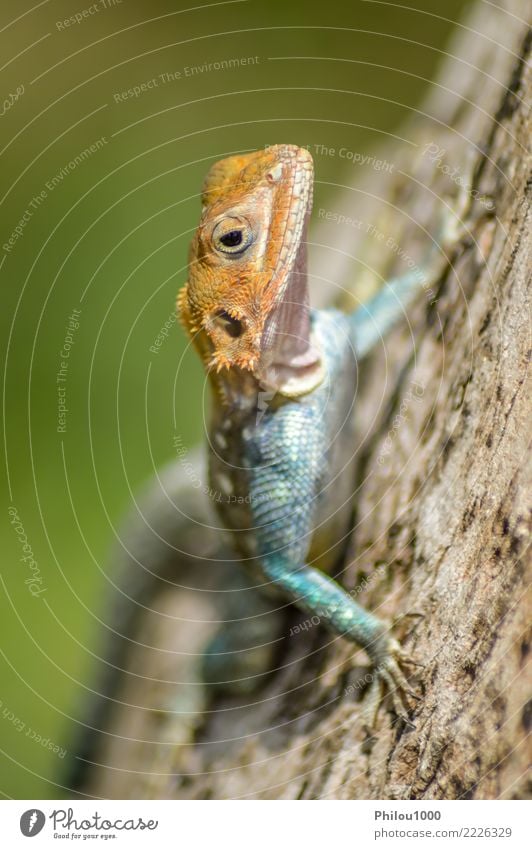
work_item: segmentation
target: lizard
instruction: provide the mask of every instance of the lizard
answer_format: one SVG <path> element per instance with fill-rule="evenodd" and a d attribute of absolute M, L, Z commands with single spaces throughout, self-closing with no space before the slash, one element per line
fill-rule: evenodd
<path fill-rule="evenodd" d="M 233 542 L 244 563 L 264 592 L 282 595 L 305 612 L 317 616 L 331 631 L 366 649 L 375 671 L 366 711 L 368 728 L 374 725 L 384 686 L 390 691 L 396 713 L 406 719 L 410 698 L 418 698 L 404 674 L 404 667 L 414 663 L 390 632 L 390 625 L 362 607 L 328 574 L 334 565 L 337 546 L 345 537 L 349 524 L 353 486 L 354 390 L 358 365 L 402 315 L 420 289 L 420 274 L 414 270 L 386 284 L 369 302 L 349 314 L 333 308 L 314 310 L 310 307 L 307 273 L 307 232 L 311 215 L 314 177 L 312 156 L 307 149 L 287 144 L 224 159 L 212 165 L 203 185 L 201 218 L 190 247 L 188 280 L 176 300 L 179 317 L 202 360 L 214 398 L 208 444 L 211 491 L 220 494 L 215 503 L 222 522 L 232 533 Z M 442 274 L 442 246 L 451 249 L 461 244 L 459 230 L 448 226 L 442 244 L 431 251 L 422 279 L 427 283 Z M 265 410 L 257 411 L 261 396 L 269 399 Z"/>
<path fill-rule="evenodd" d="M 375 296 L 350 313 L 331 307 L 314 311 L 310 305 L 307 270 L 307 234 L 311 216 L 314 178 L 313 158 L 306 148 L 285 144 L 221 159 L 210 168 L 203 185 L 201 217 L 189 248 L 188 279 L 177 296 L 177 314 L 204 366 L 213 400 L 208 441 L 209 490 L 215 507 L 249 576 L 244 595 L 222 626 L 204 653 L 204 681 L 237 692 L 252 688 L 271 658 L 263 630 L 255 631 L 256 648 L 250 648 L 240 620 L 266 617 L 271 629 L 283 627 L 273 615 L 279 600 L 288 601 L 316 617 L 336 634 L 365 649 L 375 669 L 364 713 L 367 732 L 372 733 L 385 688 L 390 692 L 395 713 L 405 721 L 417 695 L 404 674 L 413 661 L 391 633 L 391 625 L 365 609 L 330 575 L 350 527 L 354 480 L 355 386 L 358 366 L 417 297 L 422 283 L 428 287 L 435 284 L 456 255 L 466 231 L 463 219 L 471 198 L 465 195 L 428 252 L 422 275 L 417 268 L 385 283 Z M 79 789 L 94 752 L 94 733 L 106 725 L 105 713 L 124 661 L 124 641 L 130 641 L 140 614 L 145 610 L 159 575 L 171 576 L 175 565 L 165 550 L 161 555 L 145 527 L 130 548 L 141 553 L 132 559 L 145 565 L 139 577 L 131 574 L 131 561 L 126 565 L 129 607 L 119 600 L 106 682 L 100 688 L 104 698 L 93 712 L 69 783 Z M 186 506 L 161 522 L 173 522 L 178 551 L 187 556 L 183 541 L 194 522 L 205 523 L 204 513 L 192 506 L 191 489 L 177 484 L 174 469 L 167 480 Z M 251 607 L 259 594 L 271 597 L 271 608 Z M 158 494 L 151 514 L 163 514 L 168 507 Z M 240 608 L 248 604 L 248 617 Z"/>

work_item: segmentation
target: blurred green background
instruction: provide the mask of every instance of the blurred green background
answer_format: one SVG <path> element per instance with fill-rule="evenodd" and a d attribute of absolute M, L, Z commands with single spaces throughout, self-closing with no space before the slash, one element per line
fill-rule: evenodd
<path fill-rule="evenodd" d="M 411 114 L 444 56 L 442 50 L 465 3 L 449 0 L 440 19 L 441 3 L 416 1 L 420 11 L 386 3 L 240 0 L 186 8 L 184 3 L 99 0 L 96 4 L 47 0 L 32 8 L 28 0 L 3 0 L 0 15 L 3 112 L 0 119 L 2 348 L 4 360 L 5 485 L 2 532 L 0 745 L 2 762 L 0 792 L 8 798 L 63 797 L 61 749 L 69 748 L 72 731 L 94 673 L 99 619 L 106 593 L 106 554 L 134 489 L 173 454 L 174 415 L 185 445 L 201 440 L 204 378 L 180 328 L 172 322 L 176 291 L 185 280 L 187 246 L 199 214 L 198 190 L 208 166 L 223 155 L 280 142 L 348 148 L 367 154 Z M 317 158 L 317 204 L 327 190 L 319 182 L 339 180 L 351 166 L 337 156 Z M 62 385 L 57 383 L 68 321 L 74 310 L 80 310 Z M 187 73 L 185 69 L 233 59 L 233 68 Z M 22 548 L 8 508 L 13 506 L 31 550 Z M 58 432 L 58 386 L 65 389 L 64 432 Z M 155 354 L 149 350 L 166 321 L 170 334 Z M 154 79 L 138 96 L 122 94 Z M 65 24 L 77 12 L 82 19 Z"/>

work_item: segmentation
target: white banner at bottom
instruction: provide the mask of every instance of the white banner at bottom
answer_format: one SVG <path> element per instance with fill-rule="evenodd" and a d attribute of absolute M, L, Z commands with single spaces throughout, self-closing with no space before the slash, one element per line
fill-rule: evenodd
<path fill-rule="evenodd" d="M 228 847 L 234 849 L 279 849 L 321 846 L 331 849 L 363 849 L 367 847 L 455 847 L 479 846 L 519 848 L 532 845 L 530 833 L 531 803 L 518 801 L 367 801 L 116 801 L 10 800 L 0 802 L 1 845 L 6 847 L 31 846 L 36 848 L 71 844 L 124 847 Z"/>

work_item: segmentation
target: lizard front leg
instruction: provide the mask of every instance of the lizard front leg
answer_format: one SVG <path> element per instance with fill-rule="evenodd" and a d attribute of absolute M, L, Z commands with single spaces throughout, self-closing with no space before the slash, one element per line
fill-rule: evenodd
<path fill-rule="evenodd" d="M 418 698 L 408 683 L 399 664 L 411 662 L 398 643 L 390 634 L 388 625 L 356 603 L 340 585 L 317 569 L 306 565 L 298 566 L 280 555 L 269 555 L 264 558 L 264 573 L 280 588 L 287 592 L 298 607 L 304 611 L 319 617 L 322 623 L 339 635 L 346 638 L 364 648 L 374 664 L 374 684 L 384 683 L 388 686 L 397 714 L 406 719 L 405 708 L 400 698 L 406 696 Z M 380 686 L 375 686 L 366 711 L 367 723 L 370 727 L 374 726 L 380 701 Z"/>
<path fill-rule="evenodd" d="M 302 610 L 319 617 L 322 623 L 334 632 L 364 648 L 374 664 L 374 685 L 366 712 L 366 723 L 370 728 L 374 725 L 380 703 L 381 683 L 388 686 L 396 713 L 406 719 L 407 696 L 417 698 L 402 672 L 400 664 L 411 662 L 391 633 L 387 624 L 361 606 L 334 580 L 305 562 L 313 526 L 313 494 L 310 487 L 312 464 L 301 458 L 305 471 L 297 477 L 285 475 L 280 469 L 277 474 L 271 467 L 255 469 L 250 489 L 259 557 L 265 577 L 286 594 L 294 604 Z M 272 499 L 265 501 L 264 496 L 265 489 L 272 494 Z M 290 477 L 292 485 L 286 486 Z"/>
<path fill-rule="evenodd" d="M 394 279 L 385 282 L 381 289 L 370 299 L 352 312 L 349 318 L 353 346 L 359 359 L 368 354 L 375 346 L 400 319 L 405 316 L 406 311 L 422 290 L 430 297 L 433 289 L 441 278 L 445 271 L 454 260 L 464 241 L 470 234 L 470 227 L 473 222 L 471 192 L 463 186 L 457 199 L 446 205 L 442 220 L 435 237 L 420 265 Z M 488 207 L 478 212 L 478 216 L 491 213 L 493 207 Z"/>

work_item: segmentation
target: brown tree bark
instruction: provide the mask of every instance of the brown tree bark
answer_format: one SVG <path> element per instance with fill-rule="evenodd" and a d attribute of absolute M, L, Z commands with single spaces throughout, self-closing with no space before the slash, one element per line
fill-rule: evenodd
<path fill-rule="evenodd" d="M 362 651 L 353 669 L 353 646 L 311 626 L 284 641 L 278 668 L 256 699 L 218 703 L 197 732 L 197 745 L 189 745 L 194 721 L 187 726 L 165 710 L 201 709 L 199 687 L 176 685 L 194 676 L 191 661 L 176 651 L 198 652 L 213 628 L 215 604 L 207 582 L 199 593 L 164 584 L 137 626 L 137 643 L 128 654 L 129 677 L 118 690 L 111 724 L 94 760 L 107 766 L 92 769 L 86 791 L 107 798 L 384 798 L 388 799 L 521 798 L 527 796 L 527 733 L 532 714 L 526 670 L 531 597 L 527 599 L 527 496 L 530 491 L 529 440 L 531 409 L 527 370 L 530 346 L 530 110 L 531 78 L 526 3 L 508 0 L 497 8 L 482 3 L 475 7 L 449 47 L 438 79 L 420 113 L 400 135 L 416 144 L 389 147 L 381 154 L 394 168 L 372 173 L 368 184 L 331 191 L 330 210 L 374 225 L 375 233 L 319 216 L 310 266 L 317 282 L 326 279 L 349 290 L 351 278 L 362 280 L 356 296 L 365 296 L 381 277 L 403 270 L 411 258 L 417 263 L 428 233 L 435 233 L 445 198 L 456 193 L 458 179 L 471 180 L 480 216 L 458 261 L 443 274 L 436 290 L 422 294 L 410 316 L 362 366 L 357 395 L 359 438 L 354 527 L 341 579 L 361 603 L 393 621 L 409 652 L 425 665 L 415 677 L 422 696 L 408 728 L 381 710 L 373 747 L 366 744 L 362 718 L 363 677 L 371 673 Z M 189 530 L 190 542 L 178 531 L 180 548 L 199 546 L 207 561 L 218 542 L 216 533 Z M 306 617 L 294 611 L 292 633 Z M 486 196 L 494 199 L 495 212 L 488 216 Z M 431 144 L 445 150 L 440 160 Z"/>

